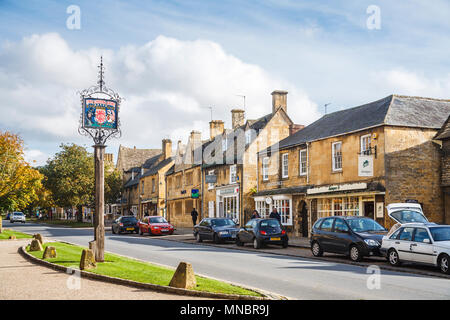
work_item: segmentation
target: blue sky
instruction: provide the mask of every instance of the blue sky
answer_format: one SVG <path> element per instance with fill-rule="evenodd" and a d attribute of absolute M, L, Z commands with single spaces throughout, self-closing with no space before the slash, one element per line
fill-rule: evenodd
<path fill-rule="evenodd" d="M 266 114 L 270 103 L 270 85 L 286 86 L 290 92 L 288 101 L 294 122 L 307 124 L 319 117 L 325 103 L 332 103 L 328 108 L 330 112 L 376 100 L 393 93 L 447 98 L 450 87 L 450 71 L 448 53 L 450 49 L 450 5 L 448 1 L 364 1 L 89 1 L 0 1 L 0 77 L 9 80 L 0 84 L 3 93 L 12 92 L 11 87 L 51 94 L 52 90 L 75 92 L 87 79 L 72 82 L 54 77 L 77 77 L 77 72 L 93 73 L 96 55 L 104 54 L 109 78 L 115 89 L 128 96 L 129 109 L 125 103 L 122 110 L 129 121 L 137 120 L 130 111 L 140 112 L 158 123 L 168 117 L 188 119 L 188 123 L 174 123 L 173 127 L 156 125 L 145 139 L 129 128 L 123 140 L 111 143 L 112 153 L 119 143 L 141 147 L 158 147 L 165 135 L 179 140 L 193 125 L 205 129 L 210 117 L 200 110 L 205 105 L 215 105 L 215 115 L 229 122 L 229 105 L 240 103 L 233 93 L 247 95 L 249 118 Z M 23 135 L 29 149 L 41 152 L 40 159 L 55 152 L 60 142 L 85 142 L 75 132 L 58 135 L 56 131 L 22 126 L 12 113 L 2 112 L 0 129 L 15 129 Z M 81 30 L 70 30 L 66 27 L 67 7 L 73 4 L 81 8 Z M 365 24 L 369 16 L 366 11 L 371 4 L 380 7 L 381 26 L 380 30 L 369 30 Z M 63 73 L 54 72 L 80 57 L 79 65 L 83 65 L 84 57 L 90 61 L 89 69 Z M 17 95 L 5 98 L 0 108 L 18 108 L 18 114 L 28 113 L 27 101 L 13 102 Z M 195 86 L 179 83 L 190 76 L 181 72 L 196 73 L 200 72 L 190 80 L 212 78 L 201 85 Z M 236 84 L 233 92 L 222 93 L 223 87 L 217 79 L 222 77 Z M 41 63 L 37 56 L 55 49 L 55 65 L 51 60 Z M 174 101 L 185 103 L 196 111 L 180 115 Z M 77 99 L 67 98 L 64 108 L 75 110 Z M 154 57 L 161 52 L 172 58 L 160 64 Z M 156 104 L 167 107 L 167 113 L 155 113 Z M 252 68 L 253 78 L 246 73 L 247 68 Z M 122 71 L 126 79 L 119 78 Z"/>

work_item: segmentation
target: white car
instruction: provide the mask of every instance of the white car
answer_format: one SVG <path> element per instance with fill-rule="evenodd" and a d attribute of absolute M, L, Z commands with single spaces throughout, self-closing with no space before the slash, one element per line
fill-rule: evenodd
<path fill-rule="evenodd" d="M 25 215 L 21 212 L 13 212 L 10 217 L 10 223 L 19 222 L 25 223 L 26 221 L 26 219 Z"/>
<path fill-rule="evenodd" d="M 383 238 L 380 251 L 384 254 L 391 265 L 397 266 L 404 262 L 410 262 L 436 266 L 443 272 L 450 275 L 450 270 L 449 266 L 450 260 L 450 226 L 431 223 L 427 220 L 418 204 L 411 206 L 413 204 L 402 204 L 407 206 L 402 206 L 398 204 L 387 206 L 389 216 L 393 219 L 398 222 L 397 228 L 392 232 Z"/>

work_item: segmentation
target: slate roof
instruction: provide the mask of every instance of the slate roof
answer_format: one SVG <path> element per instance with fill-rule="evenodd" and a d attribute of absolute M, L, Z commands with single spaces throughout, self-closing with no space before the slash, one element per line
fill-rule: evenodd
<path fill-rule="evenodd" d="M 449 116 L 442 127 L 441 128 L 437 133 L 433 139 L 442 140 L 450 138 L 450 116 Z"/>
<path fill-rule="evenodd" d="M 158 155 L 146 160 L 143 165 L 145 173 L 141 174 L 141 167 L 136 167 L 132 168 L 128 171 L 133 171 L 137 173 L 133 179 L 131 178 L 125 183 L 124 188 L 128 188 L 139 184 L 139 179 L 156 174 L 159 170 L 173 161 L 173 157 L 168 158 L 159 162 L 158 161 L 162 154 Z"/>
<path fill-rule="evenodd" d="M 175 160 L 171 157 L 164 160 L 151 167 L 150 169 L 145 172 L 144 173 L 141 177 L 145 177 L 153 175 L 157 173 L 161 169 Z"/>
<path fill-rule="evenodd" d="M 279 142 L 279 149 L 284 149 L 289 147 L 344 134 L 382 125 L 440 129 L 450 113 L 450 100 L 443 100 L 428 98 L 393 95 L 388 96 L 388 97 L 363 105 L 327 114 L 318 120 L 292 135 L 284 139 Z M 269 149 L 259 152 L 264 153 Z"/>
<path fill-rule="evenodd" d="M 140 167 L 148 159 L 161 153 L 161 149 L 144 149 L 130 148 L 120 145 L 119 148 L 116 167 L 117 169 L 127 171 L 134 167 Z"/>

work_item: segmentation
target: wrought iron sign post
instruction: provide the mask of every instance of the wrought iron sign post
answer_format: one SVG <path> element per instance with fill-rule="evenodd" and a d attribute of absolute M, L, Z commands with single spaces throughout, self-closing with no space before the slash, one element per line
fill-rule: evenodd
<path fill-rule="evenodd" d="M 95 177 L 95 204 L 94 227 L 94 241 L 90 242 L 90 247 L 94 252 L 95 258 L 97 262 L 104 262 L 104 240 L 105 236 L 104 223 L 104 211 L 105 207 L 104 198 L 104 155 L 106 146 L 105 143 L 111 137 L 120 138 L 121 134 L 119 116 L 119 111 L 121 100 L 119 94 L 106 87 L 104 81 L 104 70 L 102 58 L 100 59 L 98 84 L 80 92 L 80 96 L 82 109 L 78 131 L 81 135 L 89 136 L 93 139 L 94 143 Z"/>

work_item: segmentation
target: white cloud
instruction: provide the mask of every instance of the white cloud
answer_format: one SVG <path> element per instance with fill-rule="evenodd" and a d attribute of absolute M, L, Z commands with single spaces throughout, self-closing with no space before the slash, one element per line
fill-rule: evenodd
<path fill-rule="evenodd" d="M 124 98 L 121 109 L 121 120 L 123 135 L 120 140 L 111 140 L 109 146 L 116 146 L 120 143 L 142 147 L 159 147 L 161 139 L 168 136 L 175 140 L 184 139 L 192 129 L 203 130 L 203 138 L 209 137 L 208 126 L 210 111 L 206 107 L 213 107 L 213 119 L 222 119 L 230 128 L 231 108 L 242 105 L 242 100 L 237 94 L 246 95 L 246 117 L 256 118 L 271 112 L 271 92 L 276 89 L 288 89 L 288 112 L 295 123 L 307 124 L 319 117 L 316 106 L 302 90 L 255 65 L 246 63 L 229 54 L 217 43 L 205 40 L 183 41 L 162 36 L 141 46 L 127 45 L 115 51 L 96 48 L 73 50 L 59 34 L 51 33 L 26 37 L 21 42 L 5 43 L 0 52 L 0 122 L 1 126 L 21 133 L 29 143 L 52 143 L 55 149 L 61 141 L 89 142 L 84 138 L 80 138 L 77 132 L 80 109 L 78 91 L 94 84 L 97 79 L 97 66 L 102 53 L 106 69 L 106 84 L 121 94 Z M 29 153 L 37 153 L 34 147 Z"/>
<path fill-rule="evenodd" d="M 32 166 L 40 166 L 45 165 L 46 162 L 49 156 L 41 151 L 36 149 L 26 149 L 24 153 L 24 157 L 27 162 Z"/>

